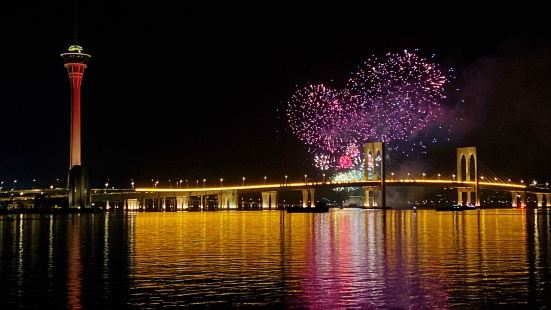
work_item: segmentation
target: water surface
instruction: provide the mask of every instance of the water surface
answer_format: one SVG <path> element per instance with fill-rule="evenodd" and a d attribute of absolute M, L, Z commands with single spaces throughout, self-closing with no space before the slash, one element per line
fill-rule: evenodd
<path fill-rule="evenodd" d="M 315 308 L 485 308 L 489 307 L 540 308 L 551 305 L 551 225 L 549 211 L 508 209 L 458 212 L 355 210 L 344 209 L 324 214 L 287 214 L 281 211 L 146 213 L 71 215 L 36 215 L 0 216 L 0 303 L 4 308 L 53 306 L 57 308 L 153 308 L 179 306 L 222 308 L 227 307 Z"/>

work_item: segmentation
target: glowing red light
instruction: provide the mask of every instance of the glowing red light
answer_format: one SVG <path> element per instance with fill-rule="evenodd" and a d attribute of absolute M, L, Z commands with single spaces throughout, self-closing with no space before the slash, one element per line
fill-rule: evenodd
<path fill-rule="evenodd" d="M 349 156 L 345 155 L 344 155 L 339 158 L 339 164 L 340 168 L 345 169 L 351 168 L 353 166 L 353 162 L 351 158 Z"/>

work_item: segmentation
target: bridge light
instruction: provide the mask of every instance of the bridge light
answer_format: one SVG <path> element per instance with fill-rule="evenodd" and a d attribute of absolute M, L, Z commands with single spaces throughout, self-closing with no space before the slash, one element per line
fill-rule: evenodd
<path fill-rule="evenodd" d="M 522 180 L 519 182 L 524 183 L 524 180 L 520 179 Z"/>
<path fill-rule="evenodd" d="M 455 180 L 456 176 L 455 174 L 452 174 L 452 180 Z"/>

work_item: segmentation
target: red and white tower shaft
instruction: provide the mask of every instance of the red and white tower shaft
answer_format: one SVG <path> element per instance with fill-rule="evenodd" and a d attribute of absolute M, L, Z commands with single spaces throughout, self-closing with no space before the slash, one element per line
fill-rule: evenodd
<path fill-rule="evenodd" d="M 67 69 L 71 86 L 71 119 L 70 142 L 70 168 L 81 165 L 81 112 L 80 95 L 81 85 L 85 70 L 87 67 L 87 62 L 91 56 L 88 54 L 83 53 L 82 47 L 77 45 L 73 45 L 69 47 L 68 52 L 61 55 L 64 60 L 64 65 Z"/>
<path fill-rule="evenodd" d="M 70 143 L 70 168 L 76 165 L 81 165 L 81 113 L 80 96 L 81 84 L 85 69 L 87 68 L 87 65 L 83 63 L 65 63 L 65 67 L 67 68 L 71 86 L 71 120 Z"/>

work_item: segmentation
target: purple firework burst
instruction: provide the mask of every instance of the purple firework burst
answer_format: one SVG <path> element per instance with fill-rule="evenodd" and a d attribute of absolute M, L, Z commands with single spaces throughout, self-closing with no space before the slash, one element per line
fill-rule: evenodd
<path fill-rule="evenodd" d="M 309 152 L 315 155 L 328 157 L 330 162 L 338 164 L 340 156 L 349 155 L 351 147 L 358 149 L 364 142 L 378 140 L 388 142 L 391 148 L 407 150 L 413 149 L 412 145 L 423 145 L 423 141 L 414 141 L 419 132 L 428 127 L 439 124 L 443 111 L 442 103 L 446 97 L 444 89 L 448 81 L 446 73 L 439 69 L 438 65 L 412 52 L 404 51 L 400 53 L 389 53 L 380 58 L 373 56 L 363 63 L 352 75 L 344 89 L 333 89 L 322 84 L 312 85 L 297 89 L 288 102 L 287 109 L 287 119 L 292 132 L 304 143 L 308 146 Z M 359 151 L 351 157 L 360 156 Z"/>

